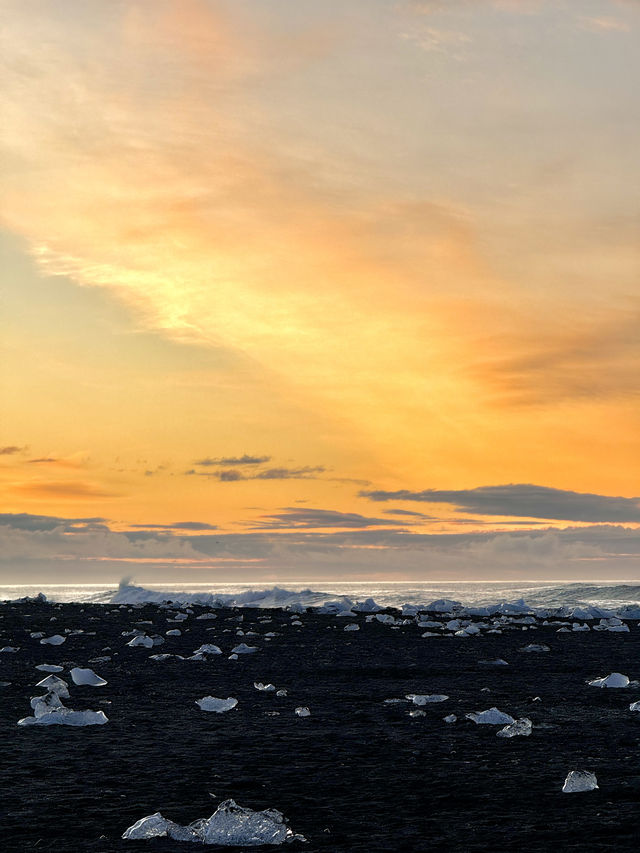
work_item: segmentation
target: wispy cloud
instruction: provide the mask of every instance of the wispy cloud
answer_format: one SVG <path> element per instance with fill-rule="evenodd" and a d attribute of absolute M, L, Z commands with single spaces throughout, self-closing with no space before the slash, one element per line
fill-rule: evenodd
<path fill-rule="evenodd" d="M 302 466 L 296 468 L 276 467 L 268 468 L 255 472 L 248 473 L 242 470 L 234 469 L 227 469 L 211 472 L 199 472 L 192 469 L 186 472 L 187 475 L 209 477 L 227 483 L 251 480 L 279 480 L 302 479 L 316 479 L 327 470 L 324 466 Z"/>
<path fill-rule="evenodd" d="M 271 456 L 257 456 L 245 454 L 241 456 L 215 457 L 216 458 L 208 457 L 194 461 L 194 465 L 203 467 L 220 466 L 231 466 L 258 465 L 271 461 Z"/>
<path fill-rule="evenodd" d="M 398 528 L 399 523 L 393 520 L 373 517 L 367 517 L 357 513 L 349 513 L 332 510 L 328 510 L 308 508 L 303 509 L 288 507 L 279 512 L 263 516 L 259 520 L 254 529 L 268 529 L 272 530 L 285 529 L 315 529 L 330 528 L 365 529 L 373 527 L 393 527 Z"/>
<path fill-rule="evenodd" d="M 93 500 L 118 497 L 119 493 L 110 491 L 95 483 L 82 481 L 31 481 L 14 485 L 11 489 L 17 493 L 36 498 L 51 499 L 51 498 L 74 501 Z"/>
<path fill-rule="evenodd" d="M 27 448 L 26 446 L 20 447 L 22 446 L 9 445 L 7 446 L 0 447 L 0 456 L 4 456 L 13 455 L 20 453 L 26 450 Z"/>
<path fill-rule="evenodd" d="M 189 531 L 197 532 L 200 531 L 210 531 L 218 529 L 218 526 L 209 523 L 190 521 L 178 522 L 162 524 L 158 523 L 140 524 L 132 524 L 131 528 L 135 529 L 150 530 L 166 530 Z"/>
<path fill-rule="evenodd" d="M 584 29 L 596 33 L 612 33 L 610 32 L 625 33 L 630 32 L 631 28 L 628 22 L 612 17 L 579 17 L 579 25 Z"/>
<path fill-rule="evenodd" d="M 578 492 L 528 484 L 510 484 L 498 486 L 488 486 L 465 490 L 444 490 L 430 489 L 416 492 L 408 490 L 388 491 L 362 491 L 360 495 L 374 501 L 401 500 L 453 505 L 459 511 L 483 515 L 524 517 L 598 523 L 605 522 L 640 522 L 640 498 L 617 497 Z"/>

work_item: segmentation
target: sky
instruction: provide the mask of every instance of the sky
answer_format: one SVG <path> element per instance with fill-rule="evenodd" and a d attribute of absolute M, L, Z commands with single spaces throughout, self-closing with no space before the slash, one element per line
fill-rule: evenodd
<path fill-rule="evenodd" d="M 1 0 L 0 263 L 2 275 L 0 474 L 0 583 L 108 582 L 133 573 L 140 582 L 184 581 L 638 579 L 640 551 L 640 101 L 639 0 L 197 0 Z"/>

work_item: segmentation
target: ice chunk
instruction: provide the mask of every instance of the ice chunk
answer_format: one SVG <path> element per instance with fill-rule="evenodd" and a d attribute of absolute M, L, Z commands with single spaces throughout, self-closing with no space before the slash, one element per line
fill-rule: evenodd
<path fill-rule="evenodd" d="M 285 689 L 279 689 L 278 691 L 277 689 L 276 696 L 279 697 L 283 697 L 287 696 L 287 690 Z"/>
<path fill-rule="evenodd" d="M 416 705 L 420 706 L 431 703 L 437 703 L 445 701 L 449 699 L 449 696 L 442 694 L 409 694 L 405 697 L 412 701 Z"/>
<path fill-rule="evenodd" d="M 502 666 L 509 666 L 508 662 L 503 659 L 499 658 L 498 659 L 488 660 L 479 660 L 478 663 L 483 665 Z"/>
<path fill-rule="evenodd" d="M 515 719 L 511 716 L 501 711 L 495 707 L 489 709 L 482 712 L 478 712 L 467 714 L 466 717 L 477 724 L 503 725 L 515 723 Z"/>
<path fill-rule="evenodd" d="M 254 682 L 254 687 L 258 690 L 266 692 L 274 692 L 276 689 L 274 685 L 270 683 L 266 684 L 259 682 Z"/>
<path fill-rule="evenodd" d="M 297 707 L 295 710 L 295 714 L 300 717 L 306 717 L 310 716 L 310 711 L 308 707 Z"/>
<path fill-rule="evenodd" d="M 221 650 L 217 645 L 211 644 L 204 644 L 194 651 L 193 655 L 204 655 L 208 654 L 213 655 L 218 655 L 223 654 Z"/>
<path fill-rule="evenodd" d="M 510 738 L 516 736 L 530 736 L 532 729 L 532 721 L 527 718 L 520 718 L 513 723 L 506 726 L 498 731 L 496 735 L 503 738 Z"/>
<path fill-rule="evenodd" d="M 67 682 L 55 675 L 50 675 L 38 682 L 36 686 L 57 694 L 58 695 L 63 698 L 69 698 L 68 686 Z"/>
<path fill-rule="evenodd" d="M 61 672 L 64 668 L 61 666 L 46 664 L 42 664 L 34 666 L 37 670 L 51 673 Z"/>
<path fill-rule="evenodd" d="M 237 698 L 229 697 L 226 699 L 222 699 L 211 696 L 207 696 L 200 699 L 196 700 L 196 704 L 204 711 L 210 711 L 218 713 L 222 713 L 231 710 L 238 704 Z"/>
<path fill-rule="evenodd" d="M 59 708 L 65 708 L 58 694 L 51 691 L 41 696 L 34 697 L 30 700 L 30 704 L 36 718 L 43 716 L 48 713 Z"/>
<path fill-rule="evenodd" d="M 525 646 L 520 649 L 520 651 L 532 653 L 533 652 L 537 652 L 537 653 L 550 651 L 550 647 L 544 644 L 536 644 L 532 643 Z"/>
<path fill-rule="evenodd" d="M 239 806 L 231 799 L 221 803 L 214 814 L 206 820 L 197 821 L 189 827 L 205 844 L 231 846 L 256 846 L 281 844 L 295 839 L 304 840 L 302 836 L 296 836 L 286 823 L 283 815 L 275 809 L 256 811 Z"/>
<path fill-rule="evenodd" d="M 353 623 L 345 626 L 343 630 L 346 631 L 352 632 L 353 631 L 359 631 L 361 627 L 357 624 Z"/>
<path fill-rule="evenodd" d="M 453 723 L 457 721 L 457 717 L 455 714 L 452 714 L 448 715 L 443 718 L 444 722 L 445 722 L 449 724 Z"/>
<path fill-rule="evenodd" d="M 167 637 L 168 636 L 181 636 L 182 633 L 180 629 L 171 629 L 166 632 Z"/>
<path fill-rule="evenodd" d="M 16 647 L 7 646 L 0 648 L 0 653 L 14 653 L 18 651 L 19 651 L 19 647 Z"/>
<path fill-rule="evenodd" d="M 93 725 L 101 725 L 107 723 L 108 719 L 103 711 L 84 710 L 86 711 L 75 711 L 65 707 L 60 708 L 56 708 L 45 714 L 39 717 L 34 716 L 24 718 L 18 721 L 18 726 L 39 725 L 68 725 L 78 727 Z"/>
<path fill-rule="evenodd" d="M 144 817 L 131 826 L 123 833 L 122 838 L 127 839 L 141 840 L 150 838 L 167 836 L 167 830 L 169 822 L 162 816 L 160 812 L 156 812 L 155 814 Z"/>
<path fill-rule="evenodd" d="M 232 654 L 245 654 L 254 653 L 258 650 L 257 647 L 252 647 L 242 643 L 232 649 Z"/>
<path fill-rule="evenodd" d="M 562 792 L 567 793 L 580 792 L 598 789 L 597 779 L 594 773 L 582 770 L 570 771 L 567 776 L 563 785 Z"/>
<path fill-rule="evenodd" d="M 140 634 L 133 637 L 127 644 L 127 646 L 132 647 L 142 647 L 149 648 L 153 647 L 154 643 L 152 638 L 144 634 Z"/>
<path fill-rule="evenodd" d="M 617 672 L 615 672 L 605 677 L 599 678 L 589 682 L 590 687 L 591 686 L 602 688 L 625 688 L 629 686 L 629 679 L 627 676 Z"/>
<path fill-rule="evenodd" d="M 460 602 L 445 599 L 441 599 L 432 602 L 424 607 L 425 611 L 444 613 L 451 613 L 462 606 Z"/>
<path fill-rule="evenodd" d="M 71 677 L 75 685 L 85 685 L 97 687 L 105 686 L 108 682 L 99 676 L 90 668 L 85 668 L 75 667 L 70 670 Z"/>
<path fill-rule="evenodd" d="M 58 634 L 55 634 L 50 637 L 40 639 L 40 644 L 47 644 L 56 646 L 64 643 L 67 638 Z"/>

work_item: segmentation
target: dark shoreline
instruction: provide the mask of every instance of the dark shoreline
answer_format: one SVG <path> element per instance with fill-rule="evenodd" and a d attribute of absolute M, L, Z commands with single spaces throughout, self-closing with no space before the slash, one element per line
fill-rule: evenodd
<path fill-rule="evenodd" d="M 640 715 L 628 711 L 629 703 L 640 698 L 640 688 L 603 690 L 587 686 L 585 681 L 616 671 L 640 678 L 640 629 L 630 620 L 631 633 L 556 633 L 557 625 L 524 631 L 517 625 L 500 635 L 424 638 L 415 623 L 394 629 L 359 614 L 353 621 L 315 613 L 302 614 L 303 627 L 291 626 L 292 614 L 284 611 L 221 608 L 212 621 L 195 618 L 210 609 L 192 605 L 193 614 L 183 623 L 167 623 L 167 611 L 153 605 L 120 609 L 114 605 L 26 603 L 0 604 L 0 646 L 20 646 L 19 652 L 0 654 L 0 680 L 12 683 L 1 688 L 0 847 L 3 851 L 178 851 L 192 848 L 172 840 L 122 841 L 119 835 L 139 818 L 157 811 L 182 824 L 209 815 L 228 797 L 252 809 L 277 808 L 310 843 L 286 849 L 341 851 L 459 851 L 636 850 L 640 788 Z M 104 710 L 110 723 L 91 727 L 17 727 L 17 720 L 30 714 L 29 698 L 41 692 L 34 685 L 47 674 L 33 668 L 44 662 L 63 665 L 65 681 L 71 666 L 89 666 L 110 682 L 103 688 L 70 686 L 69 708 Z M 476 726 L 463 715 L 493 706 L 534 723 L 531 737 L 497 738 L 495 726 Z M 151 649 L 127 647 L 122 633 L 147 620 L 140 628 L 163 636 L 171 628 L 184 632 Z M 384 705 L 386 698 L 401 698 L 410 693 L 443 693 L 451 697 L 446 702 L 424 706 L 425 716 L 411 718 L 409 704 Z M 570 795 L 560 793 L 564 778 L 572 768 L 596 772 L 600 790 Z M 225 653 L 205 661 L 149 660 L 150 654 L 190 654 L 203 643 L 216 643 Z M 207 695 L 239 698 L 237 709 L 221 715 L 200 711 L 194 700 Z M 84 630 L 59 646 L 41 645 L 29 632 L 64 633 L 64 628 Z M 228 661 L 230 649 L 241 641 L 258 646 L 259 652 Z M 286 698 L 254 689 L 254 680 L 288 689 Z M 523 653 L 520 648 L 532 642 L 550 645 L 549 653 Z M 488 666 L 479 662 L 503 657 L 511 666 Z M 262 636 L 236 637 L 236 628 L 258 631 Z M 295 717 L 296 706 L 309 706 L 311 717 Z M 360 631 L 343 632 L 346 621 L 358 622 Z M 448 726 L 441 718 L 453 712 L 460 720 Z M 92 664 L 89 659 L 111 654 L 112 661 Z M 279 634 L 267 642 L 266 631 Z"/>

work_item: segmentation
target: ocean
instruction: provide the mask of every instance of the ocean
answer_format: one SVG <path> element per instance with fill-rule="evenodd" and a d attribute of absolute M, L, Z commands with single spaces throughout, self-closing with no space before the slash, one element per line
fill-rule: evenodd
<path fill-rule="evenodd" d="M 356 602 L 372 599 L 382 607 L 399 607 L 405 604 L 425 604 L 438 599 L 450 599 L 468 606 L 483 606 L 522 600 L 532 607 L 544 608 L 593 606 L 614 609 L 640 604 L 640 584 L 607 581 L 586 583 L 490 582 L 383 582 L 377 581 L 347 582 L 287 583 L 286 587 L 241 583 L 202 583 L 148 584 L 143 587 L 122 580 L 119 584 L 56 584 L 0 585 L 0 600 L 11 600 L 43 593 L 50 601 L 108 603 L 178 600 L 184 603 L 191 601 L 210 604 L 217 600 L 229 604 L 264 607 L 282 607 L 298 604 L 305 606 L 321 606 L 328 601 L 340 599 Z"/>

